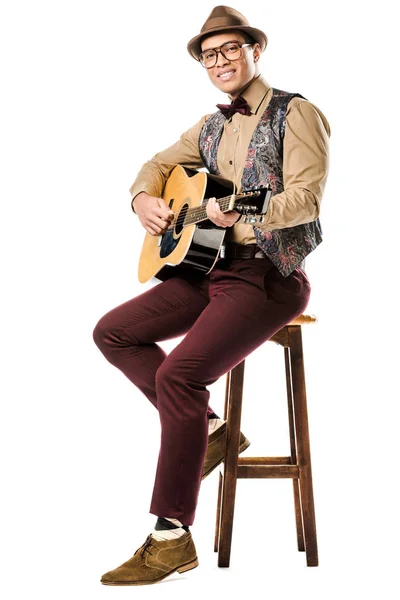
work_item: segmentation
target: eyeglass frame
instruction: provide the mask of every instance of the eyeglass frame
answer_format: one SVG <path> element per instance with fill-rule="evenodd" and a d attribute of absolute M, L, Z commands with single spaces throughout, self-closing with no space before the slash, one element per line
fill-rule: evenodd
<path fill-rule="evenodd" d="M 242 56 L 242 48 L 248 46 L 252 46 L 255 44 L 249 43 L 242 43 L 237 40 L 230 40 L 223 43 L 221 46 L 207 49 L 203 51 L 199 54 L 198 60 L 203 67 L 207 69 L 214 68 L 218 61 L 218 55 L 221 54 L 226 60 L 230 61 L 234 61 L 239 60 Z M 240 49 L 240 54 L 238 58 L 231 59 L 225 56 L 222 51 L 221 48 L 227 44 L 232 44 L 230 43 L 235 43 L 239 45 Z M 214 65 L 207 67 L 203 65 L 200 58 L 204 52 L 208 52 L 212 50 L 216 52 L 216 57 Z"/>

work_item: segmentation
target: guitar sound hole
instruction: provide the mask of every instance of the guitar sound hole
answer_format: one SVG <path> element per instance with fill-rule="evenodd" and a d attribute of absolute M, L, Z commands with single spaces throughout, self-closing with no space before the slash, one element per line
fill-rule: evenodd
<path fill-rule="evenodd" d="M 175 228 L 175 234 L 179 236 L 183 228 L 184 221 L 186 217 L 187 212 L 189 208 L 189 204 L 184 204 L 181 209 L 177 218 Z"/>

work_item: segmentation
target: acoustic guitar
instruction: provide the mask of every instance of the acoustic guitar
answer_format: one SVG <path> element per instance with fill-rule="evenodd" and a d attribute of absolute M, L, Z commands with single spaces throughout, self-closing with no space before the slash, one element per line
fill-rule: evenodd
<path fill-rule="evenodd" d="M 239 194 L 233 194 L 233 182 L 214 175 L 185 168 L 178 164 L 172 171 L 166 183 L 162 197 L 174 214 L 173 219 L 165 233 L 157 237 L 146 232 L 139 261 L 138 275 L 139 281 L 143 283 L 155 276 L 159 279 L 164 280 L 177 273 L 175 269 L 179 266 L 205 274 L 209 273 L 215 265 L 218 259 L 223 257 L 224 240 L 226 229 L 215 225 L 207 218 L 206 207 L 209 198 L 216 197 L 222 212 L 227 212 L 233 210 L 246 215 L 246 222 L 262 222 L 272 193 L 270 188 L 262 188 L 243 192 Z"/>

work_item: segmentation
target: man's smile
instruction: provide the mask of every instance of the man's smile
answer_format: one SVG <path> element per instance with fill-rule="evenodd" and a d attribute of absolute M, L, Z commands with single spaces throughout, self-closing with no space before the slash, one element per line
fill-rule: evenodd
<path fill-rule="evenodd" d="M 217 77 L 218 77 L 224 81 L 228 81 L 234 75 L 235 71 L 234 69 L 226 69 L 217 75 Z"/>

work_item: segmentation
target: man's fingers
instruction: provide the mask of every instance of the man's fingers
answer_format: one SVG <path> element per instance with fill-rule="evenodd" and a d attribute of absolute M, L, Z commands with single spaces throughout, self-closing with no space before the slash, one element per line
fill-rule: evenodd
<path fill-rule="evenodd" d="M 154 230 L 156 235 L 160 235 L 159 234 L 167 231 L 169 225 L 169 221 L 156 217 L 152 217 L 154 218 L 149 218 L 147 224 Z"/>
<path fill-rule="evenodd" d="M 224 213 L 215 198 L 210 198 L 207 203 L 206 210 L 208 218 L 215 224 L 221 227 L 231 227 L 238 219 L 239 213 L 233 210 Z"/>
<path fill-rule="evenodd" d="M 165 231 L 158 227 L 153 225 L 148 225 L 146 228 L 147 231 L 152 235 L 156 236 L 163 234 L 161 233 L 165 233 Z"/>
<path fill-rule="evenodd" d="M 151 227 L 149 225 L 147 226 L 146 227 L 146 231 L 151 235 L 158 235 L 156 231 Z"/>
<path fill-rule="evenodd" d="M 158 217 L 153 217 L 155 218 L 150 218 L 150 220 L 152 223 L 152 224 L 157 226 L 161 228 L 162 229 L 167 229 L 170 223 L 171 222 L 167 219 L 165 219 Z"/>
<path fill-rule="evenodd" d="M 153 215 L 155 217 L 163 219 L 170 221 L 173 219 L 174 215 L 174 213 L 168 209 L 167 211 L 156 209 Z"/>
<path fill-rule="evenodd" d="M 226 225 L 223 215 L 219 205 L 216 200 L 216 198 L 210 198 L 207 206 L 207 210 L 208 216 L 213 223 L 224 228 Z"/>
<path fill-rule="evenodd" d="M 159 207 L 165 209 L 169 210 L 169 207 L 165 201 L 161 198 L 157 198 L 158 204 Z"/>
<path fill-rule="evenodd" d="M 162 198 L 158 198 L 158 207 L 156 207 L 156 209 L 155 213 L 158 217 L 171 219 L 173 216 L 173 212 Z"/>

